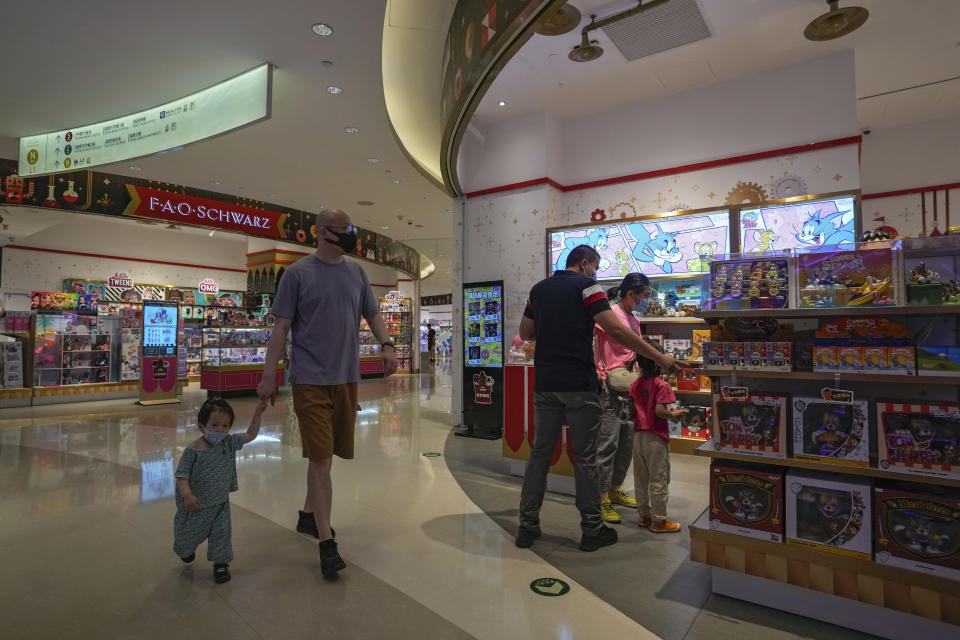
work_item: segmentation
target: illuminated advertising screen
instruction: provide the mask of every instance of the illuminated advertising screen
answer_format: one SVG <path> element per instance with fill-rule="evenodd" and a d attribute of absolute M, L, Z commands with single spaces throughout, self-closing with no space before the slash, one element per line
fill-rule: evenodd
<path fill-rule="evenodd" d="M 478 286 L 465 285 L 464 290 L 464 351 L 465 365 L 469 367 L 494 367 L 498 368 L 503 366 L 503 288 L 501 284 Z"/>
<path fill-rule="evenodd" d="M 166 356 L 175 354 L 177 342 L 178 314 L 178 308 L 176 304 L 169 304 L 145 302 L 143 309 L 144 324 L 143 335 L 143 350 L 144 356 Z"/>
<path fill-rule="evenodd" d="M 782 252 L 786 250 L 809 249 L 825 246 L 851 245 L 857 241 L 856 210 L 856 198 L 852 195 L 825 199 L 812 200 L 783 204 L 740 209 L 740 245 L 742 253 L 762 254 L 773 251 Z"/>
<path fill-rule="evenodd" d="M 710 257 L 723 255 L 730 252 L 729 211 L 725 209 L 712 212 L 687 214 L 644 219 L 631 219 L 599 225 L 549 231 L 550 272 L 565 268 L 567 258 L 574 247 L 584 244 L 594 247 L 601 256 L 600 267 L 596 275 L 596 279 L 619 279 L 631 272 L 639 272 L 651 276 L 682 276 L 708 272 Z"/>

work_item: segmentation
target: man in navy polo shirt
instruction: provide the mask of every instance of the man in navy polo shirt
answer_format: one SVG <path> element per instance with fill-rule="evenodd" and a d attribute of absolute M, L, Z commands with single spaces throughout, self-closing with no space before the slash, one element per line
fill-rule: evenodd
<path fill-rule="evenodd" d="M 518 334 L 525 340 L 536 340 L 535 361 L 534 416 L 535 435 L 526 469 L 521 496 L 519 525 L 516 546 L 529 548 L 541 534 L 539 516 L 544 496 L 551 457 L 564 424 L 568 425 L 575 465 L 576 505 L 581 515 L 582 536 L 579 547 L 582 551 L 594 551 L 617 541 L 617 532 L 602 523 L 599 486 L 596 465 L 596 441 L 602 413 L 592 342 L 595 323 L 599 324 L 608 335 L 621 344 L 656 362 L 667 372 L 677 371 L 678 366 L 675 360 L 651 347 L 643 338 L 622 324 L 611 309 L 603 290 L 594 279 L 601 258 L 593 247 L 583 245 L 573 248 L 566 262 L 566 268 L 533 286 Z"/>

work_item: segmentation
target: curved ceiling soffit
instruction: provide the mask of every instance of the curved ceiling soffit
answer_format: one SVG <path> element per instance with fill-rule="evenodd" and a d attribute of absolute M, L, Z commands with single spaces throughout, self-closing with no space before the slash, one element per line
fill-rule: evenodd
<path fill-rule="evenodd" d="M 408 95 L 406 101 L 399 100 L 403 92 L 396 89 L 396 59 L 390 52 L 398 50 L 393 28 L 386 27 L 391 19 L 391 10 L 403 0 L 388 0 L 384 32 L 384 93 L 390 123 L 401 147 L 421 173 L 436 182 L 442 181 L 441 187 L 453 197 L 463 196 L 457 173 L 457 159 L 462 139 L 472 116 L 499 72 L 532 36 L 535 23 L 542 15 L 559 7 L 567 0 L 496 0 L 484 10 L 484 5 L 473 0 L 459 0 L 449 20 L 443 19 L 445 30 L 444 45 L 439 51 L 441 55 L 439 93 L 432 93 L 438 97 L 439 117 L 434 124 L 442 126 L 438 147 L 421 144 L 427 136 L 402 118 L 415 99 Z M 408 69 L 423 71 L 423 66 L 408 65 Z M 500 27 L 488 29 L 491 19 Z"/>

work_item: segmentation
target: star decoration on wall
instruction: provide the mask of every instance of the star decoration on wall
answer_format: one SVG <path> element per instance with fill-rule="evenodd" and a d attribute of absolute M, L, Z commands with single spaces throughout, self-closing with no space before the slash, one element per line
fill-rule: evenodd
<path fill-rule="evenodd" d="M 833 179 L 838 182 L 842 179 L 843 176 L 841 174 L 837 173 L 834 177 Z"/>
<path fill-rule="evenodd" d="M 537 209 L 533 209 L 532 212 L 533 215 L 535 216 L 539 213 Z"/>
<path fill-rule="evenodd" d="M 708 195 L 708 198 L 713 199 L 716 195 L 712 190 Z"/>
<path fill-rule="evenodd" d="M 518 218 L 515 217 L 513 220 L 513 224 L 517 225 L 519 221 Z"/>

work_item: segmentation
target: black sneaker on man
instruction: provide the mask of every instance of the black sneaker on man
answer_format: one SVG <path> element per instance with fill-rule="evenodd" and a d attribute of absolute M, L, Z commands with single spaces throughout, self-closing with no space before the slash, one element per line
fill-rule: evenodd
<path fill-rule="evenodd" d="M 580 550 L 588 552 L 595 551 L 605 546 L 613 545 L 617 542 L 618 536 L 617 531 L 609 527 L 603 526 L 597 534 L 593 535 L 584 534 L 581 539 L 579 546 Z"/>
<path fill-rule="evenodd" d="M 346 564 L 338 553 L 337 543 L 332 539 L 319 542 L 319 552 L 321 559 L 321 571 L 324 578 L 331 579 L 336 577 L 338 572 L 346 568 Z"/>
<path fill-rule="evenodd" d="M 216 583 L 224 583 L 230 581 L 231 577 L 229 572 L 227 563 L 215 563 L 213 569 L 214 578 Z"/>
<path fill-rule="evenodd" d="M 296 531 L 319 539 L 319 535 L 314 517 L 312 512 L 308 513 L 303 511 L 298 511 L 298 522 L 296 527 Z M 335 531 L 331 526 L 331 534 L 334 539 L 335 537 Z"/>
<path fill-rule="evenodd" d="M 535 539 L 541 537 L 541 532 L 532 530 L 521 526 L 518 530 L 518 534 L 515 543 L 518 548 L 530 548 L 534 543 Z"/>
<path fill-rule="evenodd" d="M 192 563 L 195 559 L 195 552 L 189 555 L 189 556 L 179 558 L 183 561 L 183 562 L 187 564 Z"/>

